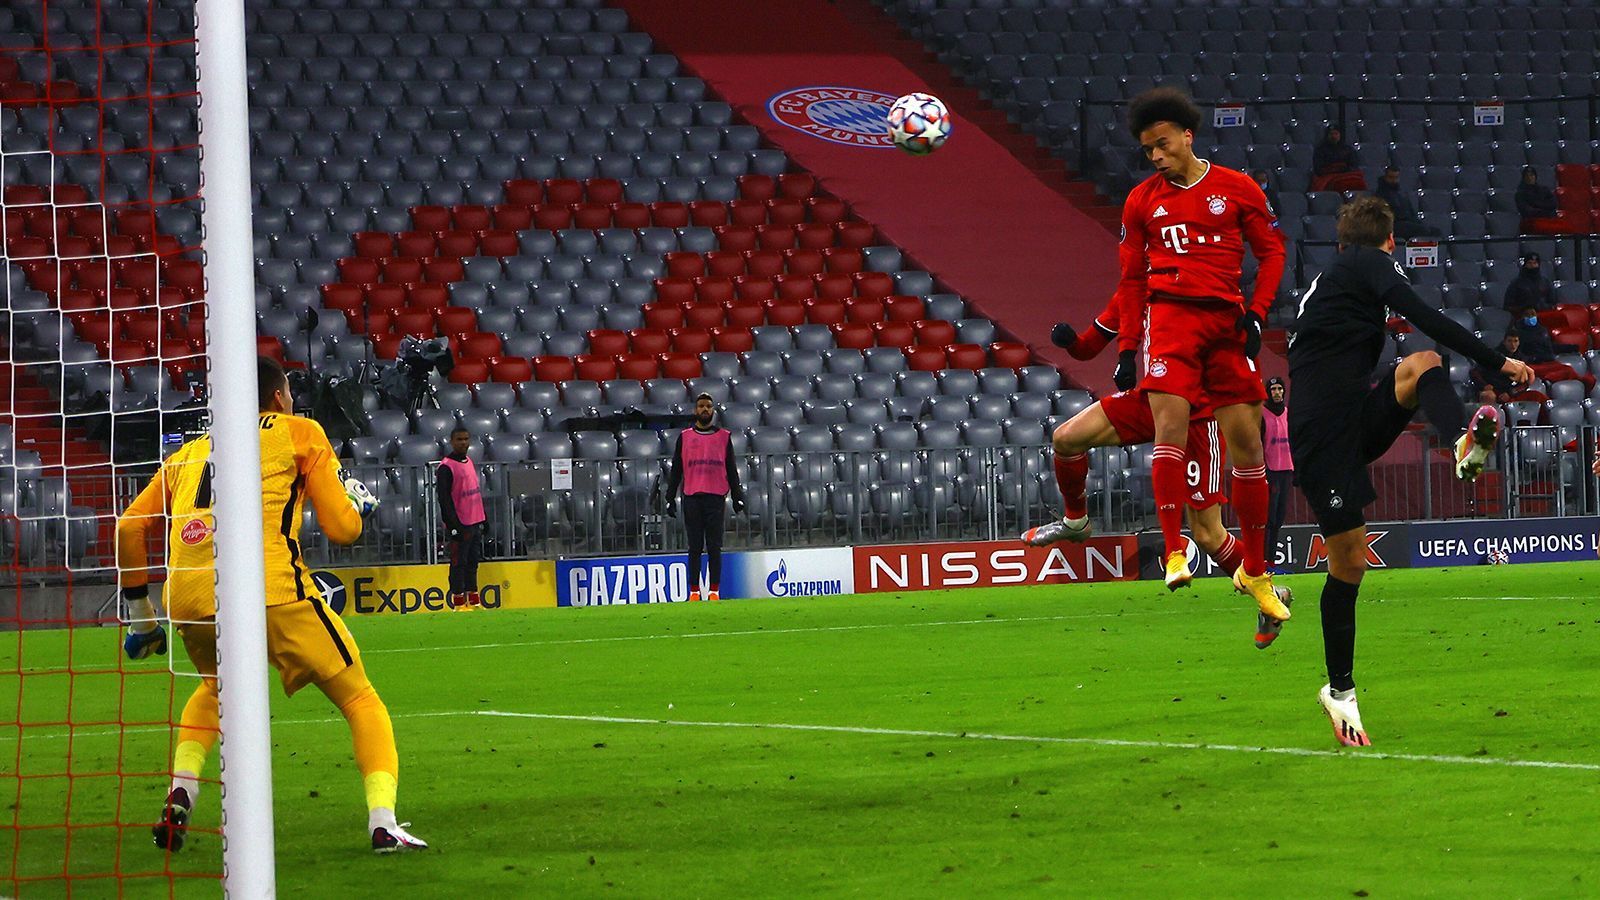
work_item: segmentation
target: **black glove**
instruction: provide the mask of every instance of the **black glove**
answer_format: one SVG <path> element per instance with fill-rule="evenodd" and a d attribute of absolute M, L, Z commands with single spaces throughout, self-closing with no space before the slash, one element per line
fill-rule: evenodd
<path fill-rule="evenodd" d="M 1259 355 L 1261 348 L 1261 335 L 1262 323 L 1260 318 L 1253 312 L 1246 312 L 1237 321 L 1236 328 L 1244 333 L 1246 355 L 1253 360 Z"/>
<path fill-rule="evenodd" d="M 732 506 L 735 513 L 742 513 L 746 507 L 745 501 L 742 495 L 733 499 Z"/>
<path fill-rule="evenodd" d="M 1124 350 L 1119 353 L 1118 362 L 1113 373 L 1113 382 L 1120 391 L 1132 390 L 1137 385 L 1136 358 L 1136 350 Z"/>
<path fill-rule="evenodd" d="M 456 542 L 462 539 L 462 529 L 458 526 L 446 525 L 446 536 L 448 541 Z"/>
<path fill-rule="evenodd" d="M 1054 345 L 1064 349 L 1070 349 L 1077 340 L 1077 332 L 1069 324 L 1062 322 L 1054 325 L 1051 332 L 1051 340 Z"/>
<path fill-rule="evenodd" d="M 665 512 L 668 517 L 677 518 L 677 502 L 675 498 L 667 500 L 665 507 Z"/>

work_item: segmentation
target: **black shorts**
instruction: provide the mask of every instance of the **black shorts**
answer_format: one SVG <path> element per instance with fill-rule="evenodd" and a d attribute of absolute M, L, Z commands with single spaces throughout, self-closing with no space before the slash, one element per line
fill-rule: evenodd
<path fill-rule="evenodd" d="M 1386 453 L 1409 425 L 1416 411 L 1402 406 L 1395 397 L 1395 375 L 1393 369 L 1364 393 L 1353 393 L 1348 402 L 1325 402 L 1301 405 L 1301 414 L 1297 416 L 1291 400 L 1289 438 L 1297 480 L 1326 537 L 1365 526 L 1363 508 L 1377 498 L 1366 467 Z M 1291 375 L 1296 395 L 1316 394 L 1318 384 L 1337 384 L 1337 379 L 1319 379 L 1314 372 L 1300 372 Z"/>

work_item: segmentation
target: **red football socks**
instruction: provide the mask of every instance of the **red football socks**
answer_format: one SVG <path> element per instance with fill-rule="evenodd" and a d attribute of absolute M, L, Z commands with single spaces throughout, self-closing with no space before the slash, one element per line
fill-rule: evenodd
<path fill-rule="evenodd" d="M 1151 471 L 1156 509 L 1165 547 L 1164 557 L 1184 550 L 1182 533 L 1183 515 L 1187 485 L 1185 474 L 1185 452 L 1183 448 L 1168 444 L 1157 444 L 1152 455 Z"/>
<path fill-rule="evenodd" d="M 1070 519 L 1081 519 L 1087 515 L 1086 496 L 1086 481 L 1089 463 L 1087 454 L 1081 453 L 1069 456 L 1063 456 L 1058 453 L 1053 456 L 1053 466 L 1066 517 Z"/>
<path fill-rule="evenodd" d="M 1239 521 L 1244 554 L 1243 565 L 1245 573 L 1253 578 L 1265 573 L 1264 547 L 1269 498 L 1265 465 L 1252 468 L 1232 470 L 1233 484 L 1231 500 Z"/>
<path fill-rule="evenodd" d="M 1230 534 L 1213 556 L 1213 561 L 1231 577 L 1241 564 L 1243 559 L 1243 549 L 1241 543 Z"/>

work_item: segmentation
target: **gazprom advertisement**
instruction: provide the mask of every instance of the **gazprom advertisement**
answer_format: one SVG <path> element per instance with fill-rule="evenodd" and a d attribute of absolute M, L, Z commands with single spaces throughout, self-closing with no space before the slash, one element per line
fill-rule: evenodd
<path fill-rule="evenodd" d="M 557 600 L 558 606 L 594 606 L 687 601 L 689 594 L 688 568 L 685 554 L 559 560 L 556 565 Z M 723 553 L 719 595 L 726 599 L 800 597 L 855 593 L 850 547 L 777 551 L 733 552 Z M 702 559 L 701 592 L 709 589 L 709 563 Z"/>

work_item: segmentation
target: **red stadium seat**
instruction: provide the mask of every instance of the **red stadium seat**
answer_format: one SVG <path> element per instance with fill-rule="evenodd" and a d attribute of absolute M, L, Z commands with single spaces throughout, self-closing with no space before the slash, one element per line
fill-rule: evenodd
<path fill-rule="evenodd" d="M 617 357 L 617 377 L 623 379 L 637 380 L 641 381 L 657 377 L 660 372 L 660 361 L 657 355 L 628 355 Z"/>
<path fill-rule="evenodd" d="M 656 202 L 649 205 L 652 226 L 674 228 L 687 227 L 691 220 L 688 206 L 682 203 L 670 202 Z"/>
<path fill-rule="evenodd" d="M 258 335 L 256 339 L 256 355 L 270 357 L 280 363 L 284 362 L 284 353 L 282 343 L 279 338 L 274 336 Z"/>
<path fill-rule="evenodd" d="M 824 269 L 824 259 L 822 253 L 817 250 L 808 250 L 796 249 L 783 251 L 785 262 L 785 270 L 792 275 L 814 275 L 821 274 Z"/>
<path fill-rule="evenodd" d="M 875 239 L 875 227 L 868 223 L 856 221 L 838 223 L 835 227 L 838 245 L 848 247 L 862 247 L 873 246 Z"/>
<path fill-rule="evenodd" d="M 921 297 L 902 295 L 896 295 L 885 298 L 887 317 L 894 321 L 914 321 L 924 318 L 925 304 Z"/>
<path fill-rule="evenodd" d="M 670 348 L 671 339 L 669 332 L 657 329 L 638 328 L 628 331 L 629 345 L 632 353 L 653 355 L 667 352 Z"/>
<path fill-rule="evenodd" d="M 734 225 L 749 226 L 761 226 L 767 224 L 768 208 L 766 202 L 751 200 L 735 200 L 729 202 L 725 205 L 729 223 Z"/>
<path fill-rule="evenodd" d="M 471 232 L 481 231 L 492 227 L 492 214 L 486 206 L 474 204 L 460 204 L 451 208 L 452 230 Z"/>
<path fill-rule="evenodd" d="M 424 338 L 434 337 L 437 333 L 437 328 L 432 310 L 406 308 L 395 312 L 391 322 L 391 331 L 398 335 L 412 335 Z"/>
<path fill-rule="evenodd" d="M 533 226 L 538 229 L 553 230 L 565 229 L 571 226 L 573 215 L 571 207 L 567 205 L 549 204 L 544 204 L 533 207 Z"/>
<path fill-rule="evenodd" d="M 738 299 L 762 301 L 774 298 L 776 294 L 776 286 L 772 280 L 772 276 L 751 276 L 735 278 L 736 295 Z"/>
<path fill-rule="evenodd" d="M 479 251 L 479 240 L 476 231 L 458 230 L 446 232 L 438 237 L 436 254 L 441 257 L 465 257 L 477 255 Z"/>
<path fill-rule="evenodd" d="M 395 240 L 393 235 L 387 232 L 358 232 L 352 237 L 356 255 L 360 257 L 373 258 L 391 256 L 395 250 L 394 244 Z"/>
<path fill-rule="evenodd" d="M 705 274 L 706 268 L 706 258 L 700 254 L 691 252 L 668 252 L 664 257 L 668 277 L 676 278 L 693 278 Z"/>
<path fill-rule="evenodd" d="M 831 225 L 808 223 L 794 226 L 797 246 L 807 249 L 825 249 L 836 245 L 836 235 Z"/>
<path fill-rule="evenodd" d="M 747 328 L 715 327 L 710 329 L 713 343 L 713 347 L 716 352 L 747 352 L 753 349 L 753 335 Z"/>
<path fill-rule="evenodd" d="M 381 271 L 376 259 L 355 257 L 346 257 L 338 260 L 336 264 L 339 271 L 340 280 L 347 283 L 362 284 L 378 282 Z"/>
<path fill-rule="evenodd" d="M 657 300 L 662 302 L 675 303 L 680 305 L 690 303 L 695 297 L 695 286 L 693 280 L 687 277 L 669 277 L 655 280 Z"/>
<path fill-rule="evenodd" d="M 810 211 L 810 222 L 833 224 L 842 221 L 846 213 L 846 207 L 843 201 L 833 197 L 821 196 L 812 196 L 806 202 Z"/>
<path fill-rule="evenodd" d="M 864 256 L 861 250 L 856 248 L 831 247 L 823 251 L 825 256 L 827 271 L 850 274 L 861 272 L 864 267 Z"/>
<path fill-rule="evenodd" d="M 449 291 L 447 285 L 442 283 L 423 282 L 404 285 L 407 306 L 441 310 L 449 306 Z"/>
<path fill-rule="evenodd" d="M 479 238 L 479 251 L 483 256 L 500 257 L 509 257 L 518 255 L 520 251 L 520 243 L 515 230 L 498 228 L 496 229 L 483 231 Z"/>
<path fill-rule="evenodd" d="M 575 362 L 571 357 L 561 356 L 541 356 L 533 358 L 534 378 L 539 381 L 548 382 L 556 382 L 572 380 L 575 375 Z"/>
<path fill-rule="evenodd" d="M 1581 328 L 1556 327 L 1548 329 L 1553 343 L 1571 345 L 1577 347 L 1577 352 L 1586 352 L 1591 349 L 1591 341 L 1590 332 L 1587 327 Z"/>
<path fill-rule="evenodd" d="M 432 231 L 414 231 L 400 234 L 394 241 L 395 247 L 398 251 L 399 255 L 409 257 L 421 257 L 434 255 L 437 245 L 437 240 Z"/>
<path fill-rule="evenodd" d="M 549 179 L 544 182 L 545 199 L 547 203 L 567 206 L 581 202 L 584 198 L 584 187 L 582 182 L 570 179 Z"/>
<path fill-rule="evenodd" d="M 778 176 L 778 190 L 781 197 L 796 199 L 803 199 L 812 195 L 816 188 L 815 177 L 808 173 L 783 173 Z"/>
<path fill-rule="evenodd" d="M 624 331 L 612 329 L 596 329 L 587 332 L 590 353 L 610 357 L 626 353 L 629 346 L 629 337 Z"/>
<path fill-rule="evenodd" d="M 766 317 L 767 323 L 771 325 L 794 326 L 805 323 L 805 306 L 798 300 L 776 299 L 765 303 Z"/>
<path fill-rule="evenodd" d="M 702 373 L 702 366 L 699 354 L 674 352 L 661 355 L 660 360 L 661 376 L 667 378 L 683 379 L 698 378 Z"/>
<path fill-rule="evenodd" d="M 857 297 L 847 301 L 847 319 L 852 322 L 874 323 L 885 320 L 885 303 L 877 298 L 867 298 Z"/>
<path fill-rule="evenodd" d="M 902 348 L 907 358 L 909 368 L 916 371 L 937 371 L 946 368 L 946 356 L 944 348 L 921 346 L 907 348 Z"/>
<path fill-rule="evenodd" d="M 633 229 L 649 227 L 651 223 L 651 214 L 648 206 L 641 203 L 635 203 L 619 202 L 612 205 L 613 227 Z"/>
<path fill-rule="evenodd" d="M 917 344 L 945 346 L 955 342 L 955 328 L 950 322 L 942 320 L 919 320 L 912 323 L 913 330 L 917 337 Z"/>
<path fill-rule="evenodd" d="M 846 307 L 844 301 L 820 299 L 805 300 L 807 322 L 814 324 L 833 325 L 843 323 L 846 317 Z"/>
<path fill-rule="evenodd" d="M 671 332 L 672 352 L 679 354 L 697 354 L 712 351 L 712 337 L 709 331 L 704 328 L 687 327 L 675 329 Z M 721 308 L 717 310 L 720 318 Z"/>
<path fill-rule="evenodd" d="M 392 360 L 396 357 L 402 335 L 389 332 L 373 333 L 371 340 L 374 355 L 379 359 Z"/>
<path fill-rule="evenodd" d="M 368 286 L 365 292 L 367 307 L 372 310 L 386 310 L 395 311 L 408 305 L 406 286 L 399 284 L 377 284 Z"/>
<path fill-rule="evenodd" d="M 699 302 L 720 304 L 732 300 L 735 296 L 735 282 L 731 276 L 705 276 L 695 279 L 696 287 L 696 297 Z"/>
<path fill-rule="evenodd" d="M 766 202 L 768 223 L 780 225 L 798 225 L 804 223 L 806 219 L 806 207 L 800 200 L 783 197 L 779 197 Z"/>
<path fill-rule="evenodd" d="M 705 329 L 723 325 L 725 320 L 725 305 L 721 303 L 712 303 L 700 302 L 683 307 L 683 324 L 689 328 L 696 329 Z M 675 340 L 673 346 L 678 347 Z"/>
<path fill-rule="evenodd" d="M 1032 355 L 1027 346 L 1017 342 L 997 342 L 991 344 L 989 349 L 994 366 L 1015 369 L 1030 365 L 1032 361 Z"/>
<path fill-rule="evenodd" d="M 492 223 L 494 228 L 514 232 L 524 230 L 533 226 L 533 211 L 531 206 L 526 206 L 507 204 L 494 206 L 492 216 Z"/>
<path fill-rule="evenodd" d="M 439 332 L 445 334 L 459 334 L 477 332 L 477 316 L 475 311 L 469 308 L 452 306 L 436 310 L 434 314 Z M 500 355 L 496 353 L 474 353 L 475 356 L 483 356 Z"/>
<path fill-rule="evenodd" d="M 758 248 L 758 232 L 754 226 L 730 226 L 720 226 L 715 229 L 719 247 L 724 250 L 741 251 L 754 250 Z"/>
<path fill-rule="evenodd" d="M 816 295 L 816 287 L 814 279 L 808 276 L 779 275 L 774 277 L 773 282 L 775 286 L 777 298 L 785 300 L 802 300 Z"/>
<path fill-rule="evenodd" d="M 887 298 L 892 295 L 895 287 L 893 278 L 889 274 L 880 272 L 858 272 L 853 277 L 855 284 L 855 293 L 860 296 L 867 297 Z"/>
<path fill-rule="evenodd" d="M 783 251 L 767 250 L 750 250 L 743 254 L 746 271 L 751 275 L 762 278 L 768 278 L 783 273 L 785 262 Z"/>
<path fill-rule="evenodd" d="M 623 186 L 619 180 L 608 178 L 588 179 L 585 185 L 585 195 L 588 202 L 608 205 L 623 202 Z"/>
<path fill-rule="evenodd" d="M 844 299 L 850 297 L 856 292 L 852 276 L 840 274 L 823 274 L 815 276 L 816 288 L 816 296 L 834 299 Z"/>
<path fill-rule="evenodd" d="M 434 283 L 445 284 L 465 280 L 465 268 L 461 259 L 457 258 L 436 258 L 423 261 L 422 267 L 424 280 Z"/>
<path fill-rule="evenodd" d="M 788 225 L 762 225 L 757 228 L 757 245 L 764 249 L 774 249 L 779 250 L 790 249 L 796 246 L 794 226 Z"/>
<path fill-rule="evenodd" d="M 666 329 L 679 327 L 683 324 L 685 307 L 672 303 L 658 303 L 646 303 L 642 308 L 644 326 L 649 328 Z"/>
<path fill-rule="evenodd" d="M 610 227 L 612 223 L 612 211 L 609 205 L 586 203 L 574 204 L 573 209 L 574 213 L 573 224 L 574 228 L 596 230 Z"/>
<path fill-rule="evenodd" d="M 746 264 L 744 255 L 734 251 L 724 251 L 720 250 L 706 253 L 704 258 L 707 273 L 714 276 L 738 276 L 746 273 Z"/>
<path fill-rule="evenodd" d="M 378 261 L 384 282 L 394 284 L 401 284 L 423 280 L 424 262 L 416 258 L 387 257 Z"/>
<path fill-rule="evenodd" d="M 457 358 L 448 378 L 451 383 L 466 384 L 478 384 L 489 380 L 489 366 L 486 360 L 471 358 Z"/>
<path fill-rule="evenodd" d="M 911 324 L 899 322 L 883 322 L 879 321 L 870 324 L 875 336 L 877 344 L 881 346 L 894 346 L 904 348 L 912 346 L 915 340 L 915 334 Z"/>
<path fill-rule="evenodd" d="M 1559 317 L 1559 321 L 1553 323 L 1552 327 L 1581 328 L 1586 330 L 1590 319 L 1589 309 L 1586 305 L 1574 304 L 1562 304 L 1549 311 L 1556 313 Z M 1541 313 L 1540 317 L 1542 321 L 1546 313 Z"/>
<path fill-rule="evenodd" d="M 776 180 L 772 175 L 758 174 L 746 174 L 738 177 L 739 192 L 742 199 L 763 201 L 773 198 L 777 192 L 777 185 Z"/>
<path fill-rule="evenodd" d="M 946 368 L 961 369 L 977 369 L 986 367 L 988 363 L 988 355 L 980 345 L 970 344 L 956 344 L 943 348 L 947 361 Z"/>
<path fill-rule="evenodd" d="M 504 183 L 506 198 L 508 203 L 520 206 L 533 206 L 542 202 L 544 198 L 544 191 L 542 182 L 531 179 L 512 179 Z"/>
<path fill-rule="evenodd" d="M 578 355 L 575 359 L 575 380 L 592 381 L 606 381 L 618 377 L 618 368 L 617 355 L 595 353 Z"/>
<path fill-rule="evenodd" d="M 747 329 L 762 325 L 766 320 L 766 310 L 765 301 L 744 300 L 740 299 L 724 306 L 724 314 L 729 330 Z"/>
<path fill-rule="evenodd" d="M 836 345 L 841 348 L 862 350 L 870 348 L 876 345 L 875 335 L 871 326 L 867 323 L 855 322 L 846 322 L 831 326 L 833 331 Z"/>
<path fill-rule="evenodd" d="M 1588 304 L 1586 308 L 1588 309 L 1590 316 L 1590 325 L 1600 325 L 1600 304 Z"/>
<path fill-rule="evenodd" d="M 528 359 L 521 357 L 502 357 L 489 362 L 490 380 L 496 382 L 518 384 L 531 380 L 533 376 L 533 367 Z"/>
<path fill-rule="evenodd" d="M 727 204 L 719 201 L 702 200 L 688 203 L 688 213 L 690 222 L 696 227 L 715 227 L 729 224 L 729 210 Z"/>

